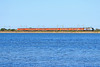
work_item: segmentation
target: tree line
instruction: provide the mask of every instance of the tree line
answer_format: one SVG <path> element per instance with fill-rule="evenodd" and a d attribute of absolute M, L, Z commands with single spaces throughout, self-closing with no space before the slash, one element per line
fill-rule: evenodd
<path fill-rule="evenodd" d="M 0 31 L 16 31 L 16 29 L 11 29 L 1 28 Z"/>
<path fill-rule="evenodd" d="M 96 29 L 96 31 L 100 31 L 100 29 Z"/>

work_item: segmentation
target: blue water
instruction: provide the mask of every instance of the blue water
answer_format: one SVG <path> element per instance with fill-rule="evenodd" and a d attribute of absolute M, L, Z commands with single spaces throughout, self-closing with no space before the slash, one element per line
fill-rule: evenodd
<path fill-rule="evenodd" d="M 0 67 L 100 67 L 100 34 L 75 34 L 67 33 L 69 34 L 63 33 L 30 33 L 0 33 Z"/>

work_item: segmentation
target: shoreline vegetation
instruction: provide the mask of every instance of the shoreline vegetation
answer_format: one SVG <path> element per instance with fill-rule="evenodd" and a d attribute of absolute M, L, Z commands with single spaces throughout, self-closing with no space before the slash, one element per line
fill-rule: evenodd
<path fill-rule="evenodd" d="M 0 31 L 0 33 L 100 33 L 100 29 L 96 29 L 93 31 L 37 31 L 39 30 L 35 31 L 19 31 L 16 29 L 11 29 L 1 28 Z"/>

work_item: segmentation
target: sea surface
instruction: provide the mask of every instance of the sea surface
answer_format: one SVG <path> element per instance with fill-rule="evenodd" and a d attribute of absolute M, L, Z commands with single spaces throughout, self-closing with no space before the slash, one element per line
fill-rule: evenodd
<path fill-rule="evenodd" d="M 84 33 L 86 34 L 74 33 L 76 34 L 72 33 L 0 33 L 0 67 L 100 67 L 100 34 L 92 33 L 93 34 L 88 33 L 90 34 Z"/>

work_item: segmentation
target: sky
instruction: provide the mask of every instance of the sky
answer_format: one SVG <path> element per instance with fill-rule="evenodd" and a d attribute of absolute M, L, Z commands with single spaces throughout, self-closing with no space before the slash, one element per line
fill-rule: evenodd
<path fill-rule="evenodd" d="M 32 28 L 39 27 L 46 27 L 44 28 L 48 27 L 50 28 L 59 27 L 89 27 L 100 28 L 100 0 L 0 0 L 0 28 L 4 27 L 7 28 L 15 28 L 34 27 Z"/>

